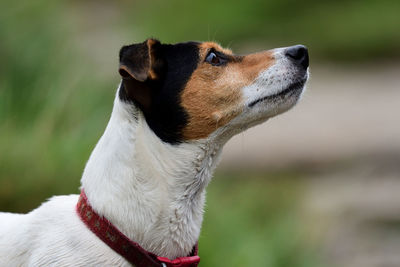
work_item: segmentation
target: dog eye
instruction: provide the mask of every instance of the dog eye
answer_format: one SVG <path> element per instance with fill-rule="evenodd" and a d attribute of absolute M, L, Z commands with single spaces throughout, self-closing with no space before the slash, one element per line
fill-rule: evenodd
<path fill-rule="evenodd" d="M 226 61 L 226 60 L 218 56 L 215 52 L 211 51 L 207 56 L 205 60 L 208 64 L 209 63 L 214 66 L 219 66 L 225 63 Z"/>

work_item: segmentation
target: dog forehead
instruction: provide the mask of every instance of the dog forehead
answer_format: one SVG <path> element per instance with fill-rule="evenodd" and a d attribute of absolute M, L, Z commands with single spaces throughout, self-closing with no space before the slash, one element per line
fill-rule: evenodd
<path fill-rule="evenodd" d="M 164 55 L 168 61 L 175 59 L 181 61 L 181 63 L 186 63 L 181 59 L 193 58 L 197 56 L 197 59 L 205 58 L 208 52 L 212 49 L 223 53 L 229 55 L 233 54 L 231 50 L 224 48 L 216 42 L 204 42 L 190 41 L 188 42 L 178 43 L 171 45 L 164 45 Z"/>
<path fill-rule="evenodd" d="M 201 43 L 197 42 L 184 42 L 186 43 L 169 44 L 163 45 L 163 58 L 166 62 L 166 66 L 165 81 L 167 86 L 172 83 L 176 89 L 183 89 L 182 88 L 197 67 L 199 62 L 199 47 Z"/>
<path fill-rule="evenodd" d="M 163 54 L 164 58 L 168 61 L 173 59 L 182 60 L 182 58 L 186 58 L 189 56 L 198 56 L 199 54 L 199 49 L 201 44 L 200 42 L 192 41 L 188 41 L 190 42 L 185 42 L 173 44 L 163 44 Z"/>
<path fill-rule="evenodd" d="M 221 52 L 228 55 L 232 55 L 232 51 L 229 49 L 224 48 L 220 45 L 218 43 L 212 42 L 204 42 L 199 44 L 199 54 L 201 58 L 205 58 L 208 52 L 213 49 L 217 51 Z"/>

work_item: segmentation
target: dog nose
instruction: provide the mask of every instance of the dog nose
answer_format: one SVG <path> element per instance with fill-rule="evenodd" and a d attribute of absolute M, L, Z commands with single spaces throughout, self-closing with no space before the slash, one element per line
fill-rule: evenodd
<path fill-rule="evenodd" d="M 308 49 L 303 45 L 297 45 L 289 47 L 285 50 L 285 55 L 290 58 L 293 62 L 302 66 L 303 66 L 305 70 L 309 66 L 309 62 Z"/>

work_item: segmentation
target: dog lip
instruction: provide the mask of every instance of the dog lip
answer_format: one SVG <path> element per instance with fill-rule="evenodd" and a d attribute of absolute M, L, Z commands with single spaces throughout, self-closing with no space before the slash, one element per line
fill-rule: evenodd
<path fill-rule="evenodd" d="M 253 101 L 248 106 L 248 107 L 252 107 L 257 104 L 266 100 L 273 99 L 277 97 L 282 96 L 290 92 L 299 90 L 299 89 L 303 88 L 307 80 L 306 78 L 299 81 L 293 83 L 283 90 L 278 93 L 266 96 Z"/>

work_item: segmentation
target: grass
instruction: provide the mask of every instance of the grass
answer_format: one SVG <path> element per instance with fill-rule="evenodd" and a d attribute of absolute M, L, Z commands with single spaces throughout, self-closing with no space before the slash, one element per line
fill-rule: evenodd
<path fill-rule="evenodd" d="M 282 174 L 240 173 L 217 174 L 208 189 L 206 212 L 199 244 L 202 266 L 269 266 L 273 267 L 286 266 L 302 266 L 306 267 L 321 266 L 317 252 L 313 246 L 307 242 L 307 230 L 298 213 L 298 204 L 302 197 L 301 177 L 296 173 Z"/>
<path fill-rule="evenodd" d="M 0 35 L 4 37 L 0 45 L 2 56 L 0 78 L 0 210 L 25 212 L 31 209 L 47 197 L 47 192 L 64 193 L 76 192 L 83 167 L 93 146 L 105 127 L 112 104 L 114 91 L 109 89 L 115 87 L 116 81 L 105 79 L 102 73 L 91 71 L 93 65 L 72 42 L 74 35 L 71 31 L 66 15 L 62 13 L 63 5 L 41 0 L 32 2 L 9 2 L 2 10 L 0 18 Z"/>

